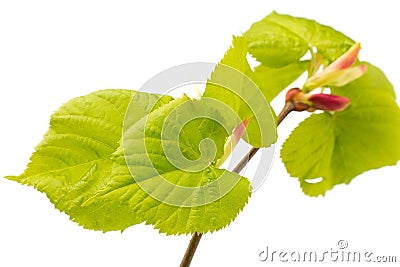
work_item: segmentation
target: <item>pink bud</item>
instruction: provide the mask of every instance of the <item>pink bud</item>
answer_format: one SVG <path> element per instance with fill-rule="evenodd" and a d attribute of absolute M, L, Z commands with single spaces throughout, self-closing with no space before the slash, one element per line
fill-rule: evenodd
<path fill-rule="evenodd" d="M 328 94 L 324 94 L 320 93 L 322 94 L 315 94 L 309 95 L 308 100 L 312 103 L 312 107 L 316 109 L 327 111 L 339 111 L 343 110 L 350 104 L 350 100 L 346 97 Z"/>
<path fill-rule="evenodd" d="M 242 137 L 245 131 L 247 126 L 251 119 L 252 118 L 246 118 L 242 123 L 235 127 L 235 129 L 233 130 L 231 138 L 232 142 L 232 147 L 234 148 Z"/>
<path fill-rule="evenodd" d="M 287 92 L 285 101 L 293 103 L 295 111 L 302 111 L 306 110 L 312 112 L 317 109 L 331 112 L 344 110 L 350 103 L 350 100 L 346 97 L 328 94 L 307 94 L 297 88 L 293 88 Z"/>
<path fill-rule="evenodd" d="M 325 69 L 325 71 L 336 70 L 341 70 L 346 69 L 352 66 L 355 62 L 358 56 L 361 47 L 360 43 L 355 43 L 349 50 L 343 54 Z"/>
<path fill-rule="evenodd" d="M 303 87 L 309 91 L 319 87 L 322 87 L 327 85 L 334 86 L 341 86 L 346 84 L 362 76 L 366 71 L 366 67 L 367 66 L 363 65 L 352 67 L 356 60 L 358 56 L 359 52 L 361 48 L 360 43 L 356 43 L 346 52 L 331 64 L 320 72 L 312 76 L 308 79 Z"/>
<path fill-rule="evenodd" d="M 251 119 L 251 117 L 246 119 L 241 123 L 235 127 L 232 133 L 233 134 L 229 136 L 227 141 L 224 146 L 224 153 L 222 157 L 216 162 L 216 167 L 220 167 L 223 163 L 229 156 L 232 152 L 234 148 L 238 143 L 242 137 L 245 131 L 247 126 Z"/>
<path fill-rule="evenodd" d="M 285 102 L 286 101 L 287 102 L 293 100 L 293 99 L 297 93 L 298 95 L 298 93 L 302 91 L 298 88 L 293 88 L 289 90 L 288 91 L 286 94 Z"/>
<path fill-rule="evenodd" d="M 355 66 L 345 70 L 340 71 L 339 75 L 334 79 L 327 85 L 339 87 L 345 85 L 354 80 L 357 79 L 363 75 L 367 70 L 367 66 L 363 64 L 360 65 L 356 66 Z"/>
<path fill-rule="evenodd" d="M 306 94 L 298 88 L 292 88 L 287 92 L 285 100 L 287 102 L 292 102 L 294 106 L 294 110 L 297 111 L 302 111 L 307 110 L 309 109 L 311 104 L 308 100 L 308 95 Z"/>

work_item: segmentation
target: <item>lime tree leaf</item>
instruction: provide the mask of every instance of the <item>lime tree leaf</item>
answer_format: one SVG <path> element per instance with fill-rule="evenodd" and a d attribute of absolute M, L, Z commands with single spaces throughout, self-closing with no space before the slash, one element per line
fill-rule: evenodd
<path fill-rule="evenodd" d="M 205 100 L 191 100 L 185 97 L 172 101 L 151 113 L 148 117 L 142 119 L 135 123 L 124 125 L 123 145 L 116 152 L 114 156 L 115 162 L 121 166 L 113 169 L 118 173 L 118 183 L 114 183 L 98 194 L 85 204 L 90 205 L 118 197 L 124 205 L 129 205 L 133 211 L 147 223 L 153 225 L 162 232 L 169 234 L 184 234 L 196 232 L 202 233 L 219 230 L 229 224 L 245 206 L 251 193 L 251 187 L 249 181 L 235 173 L 219 169 L 214 166 L 215 160 L 222 156 L 225 143 L 228 133 L 224 126 L 224 118 Z M 132 177 L 126 174 L 127 165 Z"/>
<path fill-rule="evenodd" d="M 270 102 L 282 91 L 286 88 L 294 81 L 299 78 L 299 76 L 305 72 L 309 63 L 308 61 L 299 61 L 280 68 L 272 68 L 262 64 L 256 67 L 254 71 L 254 76 L 257 83 L 260 87 L 266 98 Z"/>
<path fill-rule="evenodd" d="M 259 61 L 263 64 L 270 67 L 282 67 L 300 60 L 311 48 L 316 48 L 321 55 L 330 62 L 334 60 L 350 48 L 355 43 L 351 39 L 330 27 L 319 24 L 313 20 L 294 17 L 273 12 L 260 21 L 253 24 L 249 30 L 244 35 L 248 41 L 249 47 L 249 52 Z"/>
<path fill-rule="evenodd" d="M 24 184 L 31 185 L 41 192 L 45 192 L 55 207 L 69 215 L 71 219 L 86 228 L 105 231 L 114 230 L 122 230 L 133 224 L 143 222 L 140 218 L 130 211 L 130 207 L 117 199 L 111 199 L 101 202 L 94 202 L 90 205 L 83 205 L 100 191 L 112 184 L 118 183 L 121 175 L 120 169 L 113 170 L 114 164 L 111 157 L 118 147 L 122 136 L 122 127 L 127 107 L 131 100 L 135 110 L 132 120 L 137 120 L 144 116 L 157 107 L 170 101 L 172 97 L 125 90 L 103 90 L 73 99 L 64 105 L 51 116 L 50 127 L 43 140 L 37 147 L 25 172 L 19 176 L 6 177 Z"/>
<path fill-rule="evenodd" d="M 45 192 L 55 207 L 69 215 L 71 219 L 86 228 L 104 231 L 123 230 L 132 225 L 144 222 L 152 224 L 162 232 L 173 234 L 214 231 L 221 229 L 230 223 L 244 207 L 251 193 L 250 182 L 237 174 L 216 168 L 215 163 L 223 154 L 228 133 L 223 116 L 207 100 L 193 101 L 185 97 L 171 102 L 172 97 L 125 90 L 104 90 L 71 100 L 52 115 L 50 128 L 43 140 L 37 147 L 25 172 L 19 176 L 6 177 L 24 184 L 32 185 L 41 192 Z"/>
<path fill-rule="evenodd" d="M 396 164 L 400 158 L 400 110 L 395 101 L 395 96 L 392 86 L 381 71 L 372 65 L 368 64 L 368 70 L 365 75 L 344 87 L 332 88 L 332 93 L 348 97 L 351 101 L 351 105 L 343 111 L 332 114 L 328 113 L 314 114 L 299 125 L 285 142 L 281 151 L 282 160 L 291 176 L 298 178 L 304 192 L 308 195 L 313 196 L 322 195 L 336 185 L 344 183 L 348 184 L 356 176 L 368 170 Z"/>
<path fill-rule="evenodd" d="M 267 100 L 258 86 L 254 82 L 253 72 L 248 64 L 246 56 L 248 50 L 247 41 L 242 37 L 235 37 L 232 46 L 226 53 L 222 60 L 216 67 L 207 83 L 204 95 L 204 97 L 214 99 L 219 101 L 221 105 L 215 105 L 225 117 L 230 131 L 240 123 L 246 119 L 251 118 L 246 130 L 247 134 L 242 138 L 254 147 L 268 147 L 276 141 L 276 118 Z"/>

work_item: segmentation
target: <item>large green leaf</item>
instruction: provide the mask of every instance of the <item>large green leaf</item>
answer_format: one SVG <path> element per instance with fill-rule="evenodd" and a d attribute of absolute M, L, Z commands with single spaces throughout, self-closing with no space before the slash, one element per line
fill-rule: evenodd
<path fill-rule="evenodd" d="M 169 96 L 162 97 L 158 95 L 126 90 L 103 90 L 81 97 L 73 99 L 64 105 L 51 116 L 50 127 L 43 140 L 37 147 L 25 172 L 19 176 L 11 176 L 6 178 L 25 184 L 32 185 L 41 192 L 45 192 L 51 201 L 60 210 L 68 214 L 75 221 L 86 228 L 106 231 L 113 230 L 121 230 L 133 224 L 143 222 L 140 218 L 130 211 L 130 207 L 121 202 L 118 198 L 112 199 L 102 202 L 94 202 L 90 205 L 83 205 L 100 191 L 112 184 L 118 183 L 119 176 L 119 169 L 113 170 L 114 164 L 110 157 L 119 146 L 122 135 L 122 127 L 127 106 L 132 101 L 131 106 L 135 107 L 134 119 L 138 120 L 160 105 L 171 100 Z"/>
<path fill-rule="evenodd" d="M 346 110 L 332 114 L 328 113 L 316 114 L 307 119 L 297 127 L 283 145 L 281 152 L 281 156 L 289 173 L 294 177 L 298 177 L 302 188 L 305 193 L 311 196 L 323 195 L 328 190 L 338 184 L 344 183 L 348 184 L 356 176 L 368 170 L 388 165 L 395 165 L 400 158 L 400 110 L 396 103 L 393 88 L 381 71 L 372 65 L 368 65 L 368 71 L 363 77 L 341 88 L 331 88 L 334 94 L 346 96 L 351 100 L 351 104 Z M 322 181 L 312 180 L 315 178 L 322 178 Z"/>
<path fill-rule="evenodd" d="M 260 89 L 254 81 L 253 72 L 248 64 L 246 56 L 248 50 L 247 41 L 243 37 L 233 38 L 232 47 L 227 51 L 224 57 L 215 69 L 207 83 L 204 97 L 214 99 L 219 101 L 221 105 L 216 105 L 227 120 L 227 127 L 231 130 L 242 121 L 251 117 L 251 121 L 247 127 L 247 136 L 243 137 L 248 143 L 255 147 L 268 147 L 276 141 L 276 121 L 275 116 L 267 100 Z"/>
<path fill-rule="evenodd" d="M 249 52 L 258 60 L 263 64 L 270 67 L 282 67 L 300 60 L 305 54 L 308 51 L 316 48 L 321 55 L 330 62 L 334 60 L 350 48 L 354 42 L 346 36 L 330 27 L 319 24 L 313 20 L 283 15 L 273 12 L 262 20 L 253 24 L 249 30 L 244 35 L 248 41 L 249 45 Z"/>
<path fill-rule="evenodd" d="M 228 132 L 223 126 L 224 118 L 205 101 L 192 101 L 185 98 L 171 101 L 171 97 L 125 90 L 104 90 L 71 100 L 60 108 L 51 118 L 51 126 L 43 141 L 38 145 L 25 172 L 20 176 L 6 177 L 24 184 L 32 185 L 40 191 L 45 192 L 58 209 L 70 215 L 71 219 L 86 228 L 105 231 L 122 230 L 132 225 L 144 222 L 151 224 L 168 234 L 176 234 L 213 231 L 223 228 L 233 220 L 247 202 L 251 192 L 250 183 L 246 178 L 214 167 L 214 162 L 222 156 Z"/>

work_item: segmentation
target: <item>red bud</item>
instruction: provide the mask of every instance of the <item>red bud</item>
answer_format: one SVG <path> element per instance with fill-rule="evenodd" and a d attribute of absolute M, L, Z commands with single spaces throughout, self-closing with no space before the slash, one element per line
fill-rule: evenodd
<path fill-rule="evenodd" d="M 293 103 L 295 111 L 302 111 L 306 110 L 312 112 L 317 109 L 327 111 L 340 111 L 346 108 L 350 104 L 350 100 L 346 97 L 328 94 L 307 94 L 302 91 L 298 88 L 292 88 L 287 92 L 285 101 Z"/>
<path fill-rule="evenodd" d="M 298 88 L 293 88 L 289 90 L 288 91 L 286 94 L 286 96 L 285 101 L 287 102 L 293 100 L 293 99 L 297 93 L 299 93 L 301 90 Z"/>
<path fill-rule="evenodd" d="M 350 104 L 350 100 L 346 97 L 328 94 L 313 94 L 308 97 L 308 100 L 312 102 L 312 107 L 322 110 L 327 111 L 340 111 L 344 109 Z"/>

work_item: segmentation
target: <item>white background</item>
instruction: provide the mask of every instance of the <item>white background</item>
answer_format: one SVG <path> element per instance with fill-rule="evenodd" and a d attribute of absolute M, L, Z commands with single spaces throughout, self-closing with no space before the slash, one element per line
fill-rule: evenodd
<path fill-rule="evenodd" d="M 17 175 L 23 171 L 35 146 L 47 129 L 50 114 L 69 99 L 100 89 L 111 88 L 137 89 L 148 79 L 164 69 L 179 64 L 198 61 L 217 62 L 231 43 L 231 37 L 247 30 L 251 24 L 273 11 L 311 18 L 340 30 L 362 44 L 361 59 L 367 60 L 382 68 L 400 95 L 398 26 L 400 22 L 397 1 L 307 1 L 303 0 L 255 1 L 177 1 L 173 0 L 143 1 L 17 1 L 0 1 L 0 116 L 1 120 L 0 157 L 0 177 L 11 174 Z M 296 179 L 290 178 L 277 157 L 269 176 L 262 188 L 255 193 L 244 210 L 230 226 L 223 230 L 203 237 L 191 266 L 269 266 L 266 262 L 259 262 L 258 255 L 267 245 L 274 250 L 312 250 L 321 251 L 335 249 L 337 241 L 341 239 L 348 241 L 350 250 L 372 251 L 381 255 L 396 255 L 399 262 L 400 220 L 398 213 L 400 164 L 368 172 L 353 180 L 349 186 L 337 186 L 324 197 L 310 198 L 303 194 Z M 117 232 L 105 233 L 85 230 L 69 220 L 67 216 L 55 209 L 45 196 L 32 188 L 0 178 L 0 266 L 178 266 L 190 236 L 165 236 L 147 225 L 134 226 L 121 233 Z M 279 129 L 280 145 L 303 115 L 295 114 L 283 123 Z M 281 263 L 276 266 L 285 266 L 290 264 Z M 274 103 L 277 108 L 282 103 Z"/>

